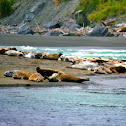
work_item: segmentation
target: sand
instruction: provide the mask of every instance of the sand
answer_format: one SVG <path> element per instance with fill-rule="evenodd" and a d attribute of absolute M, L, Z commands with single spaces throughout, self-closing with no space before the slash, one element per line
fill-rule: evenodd
<path fill-rule="evenodd" d="M 33 46 L 40 47 L 44 46 L 53 47 L 65 47 L 74 46 L 72 47 L 81 46 L 86 46 L 105 47 L 126 47 L 126 38 L 116 37 L 65 37 L 59 36 L 61 37 L 53 36 L 41 36 L 25 35 L 14 35 L 8 34 L 10 35 L 0 35 L 0 46 L 4 46 L 2 45 L 9 46 Z"/>
<path fill-rule="evenodd" d="M 36 73 L 36 67 L 48 68 L 60 70 L 68 74 L 69 74 L 81 77 L 89 77 L 95 75 L 93 71 L 82 70 L 76 69 L 66 68 L 72 64 L 69 62 L 64 62 L 55 60 L 35 59 L 31 59 L 19 57 L 3 55 L 0 55 L 0 86 L 64 86 L 68 85 L 70 86 L 75 85 L 79 85 L 78 83 L 62 82 L 53 83 L 46 80 L 43 82 L 34 82 L 26 80 L 21 80 L 15 79 L 8 77 L 4 77 L 4 75 L 3 75 L 5 71 L 16 70 L 21 70 L 32 73 Z M 43 46 L 54 47 L 65 47 L 74 46 L 72 47 L 81 46 L 85 46 L 109 47 L 122 47 L 126 46 L 126 39 L 124 38 L 98 38 L 78 37 L 53 37 L 33 36 L 28 36 L 10 35 L 0 35 L 0 46 L 23 46 L 21 45 L 28 46 L 34 46 L 39 47 Z M 90 82 L 84 82 L 81 84 L 86 84 Z M 101 80 L 104 81 L 104 80 L 105 79 Z"/>
<path fill-rule="evenodd" d="M 50 83 L 46 80 L 43 82 L 34 82 L 26 80 L 14 79 L 10 77 L 5 77 L 4 74 L 5 71 L 18 70 L 22 70 L 26 72 L 33 73 L 31 74 L 36 73 L 36 67 L 38 67 L 38 66 L 42 68 L 49 68 L 59 70 L 65 72 L 65 73 L 77 76 L 82 75 L 86 75 L 94 74 L 94 72 L 93 71 L 81 70 L 68 68 L 66 68 L 72 64 L 69 62 L 64 62 L 55 60 L 37 59 L 32 59 L 20 57 L 4 55 L 0 55 L 0 86 L 9 86 L 7 85 L 14 86 L 29 85 L 29 84 L 33 86 L 50 86 L 53 84 L 51 83 Z M 58 85 L 76 85 L 75 83 L 65 83 L 63 84 L 60 82 L 56 83 L 53 83 L 55 86 Z"/>

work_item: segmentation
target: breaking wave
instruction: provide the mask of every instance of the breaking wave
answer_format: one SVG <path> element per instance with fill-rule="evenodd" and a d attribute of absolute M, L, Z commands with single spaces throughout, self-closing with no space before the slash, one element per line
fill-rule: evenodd
<path fill-rule="evenodd" d="M 70 55 L 82 57 L 101 57 L 110 59 L 115 58 L 113 59 L 125 60 L 126 58 L 126 50 L 124 49 L 109 49 L 95 48 L 97 49 L 89 48 L 87 49 L 86 47 L 82 48 L 72 47 L 40 47 L 24 46 L 15 46 L 18 50 L 23 51 L 28 51 L 39 52 L 54 53 L 62 53 L 66 55 Z M 2 49 L 2 47 L 5 48 L 8 46 L 1 46 Z M 12 45 L 11 47 L 13 47 Z"/>

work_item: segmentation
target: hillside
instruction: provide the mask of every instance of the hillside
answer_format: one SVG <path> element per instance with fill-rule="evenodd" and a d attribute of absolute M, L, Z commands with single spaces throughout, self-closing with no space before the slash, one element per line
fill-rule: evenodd
<path fill-rule="evenodd" d="M 58 5 L 54 3 L 54 0 L 22 0 L 21 4 L 20 5 L 14 12 L 13 14 L 8 17 L 1 19 L 0 20 L 1 24 L 4 25 L 10 24 L 11 25 L 17 24 L 18 26 L 21 23 L 27 23 L 32 27 L 36 27 L 36 23 L 41 27 L 43 27 L 43 23 L 44 24 L 52 20 L 54 20 L 58 18 L 67 17 L 72 17 L 73 14 L 80 2 L 80 0 L 76 0 L 64 1 L 62 2 Z M 18 0 L 16 4 L 20 3 Z"/>
<path fill-rule="evenodd" d="M 126 22 L 126 1 L 124 0 L 78 0 L 32 0 L 7 0 L 12 2 L 13 1 L 17 2 L 13 5 L 13 8 L 15 8 L 13 14 L 12 14 L 8 17 L 0 19 L 0 24 L 5 25 L 9 24 L 12 25 L 16 24 L 18 25 L 22 23 L 26 23 L 32 27 L 33 28 L 35 28 L 37 24 L 38 25 L 41 27 L 43 27 L 43 25 L 52 20 L 55 20 L 59 18 L 65 17 L 69 17 L 75 20 L 79 25 L 83 26 L 83 22 L 85 26 L 90 25 L 90 26 L 94 26 L 98 24 L 103 20 L 109 19 L 110 20 L 114 20 L 116 24 L 117 23 L 122 23 Z M 7 13 L 10 14 L 10 12 Z"/>

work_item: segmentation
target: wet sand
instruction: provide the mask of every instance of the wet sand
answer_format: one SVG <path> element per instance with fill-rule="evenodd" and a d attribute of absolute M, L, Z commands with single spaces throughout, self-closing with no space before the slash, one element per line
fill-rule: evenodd
<path fill-rule="evenodd" d="M 0 46 L 33 46 L 40 47 L 44 46 L 53 47 L 63 47 L 74 46 L 72 47 L 81 46 L 85 46 L 106 47 L 126 47 L 126 38 L 116 37 L 71 37 L 59 36 L 61 37 L 53 36 L 41 36 L 25 35 L 12 35 L 8 34 L 10 35 L 0 35 Z"/>

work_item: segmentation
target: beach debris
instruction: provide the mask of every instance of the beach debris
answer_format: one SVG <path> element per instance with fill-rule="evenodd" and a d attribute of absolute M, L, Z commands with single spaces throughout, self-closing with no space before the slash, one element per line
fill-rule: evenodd
<path fill-rule="evenodd" d="M 42 82 L 44 81 L 42 80 L 44 80 L 42 75 L 39 73 L 34 73 L 36 74 L 32 74 L 28 79 L 29 81 Z"/>
<path fill-rule="evenodd" d="M 5 71 L 4 76 L 7 77 L 11 77 L 16 73 L 22 71 L 20 70 L 14 70 L 10 71 Z"/>
<path fill-rule="evenodd" d="M 14 79 L 28 79 L 32 74 L 27 72 L 21 71 L 20 71 L 16 73 L 11 77 Z"/>

